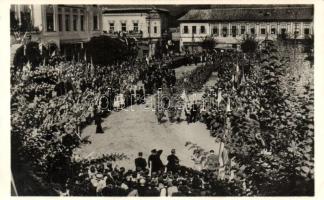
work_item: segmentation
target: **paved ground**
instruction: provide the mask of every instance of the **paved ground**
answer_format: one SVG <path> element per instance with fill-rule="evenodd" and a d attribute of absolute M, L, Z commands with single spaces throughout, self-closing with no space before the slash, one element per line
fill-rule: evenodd
<path fill-rule="evenodd" d="M 113 153 L 124 153 L 131 159 L 120 161 L 117 164 L 126 168 L 127 169 L 134 169 L 134 161 L 139 151 L 143 152 L 145 159 L 149 156 L 150 150 L 155 148 L 164 150 L 161 157 L 163 162 L 166 164 L 166 157 L 170 152 L 172 148 L 176 148 L 177 154 L 181 161 L 181 164 L 190 167 L 194 167 L 194 163 L 191 159 L 192 151 L 185 147 L 185 143 L 189 141 L 201 146 L 207 150 L 213 149 L 218 153 L 219 146 L 210 135 L 209 131 L 206 128 L 205 124 L 199 122 L 190 124 L 185 121 L 178 123 L 171 123 L 165 119 L 165 122 L 158 124 L 155 114 L 152 110 L 149 110 L 151 101 L 152 100 L 148 99 L 147 106 L 143 105 L 136 105 L 132 107 L 132 111 L 128 107 L 128 111 L 124 110 L 119 112 L 113 112 L 109 117 L 105 118 L 102 125 L 104 128 L 104 134 L 95 134 L 95 125 L 90 125 L 83 130 L 82 137 L 89 136 L 92 143 L 83 145 L 75 153 L 84 157 L 88 156 L 95 157 L 102 154 Z M 210 81 L 207 82 L 206 85 L 213 85 L 215 81 L 215 77 L 211 77 Z M 198 92 L 197 97 L 201 96 L 203 92 Z M 182 119 L 185 118 L 183 113 Z"/>

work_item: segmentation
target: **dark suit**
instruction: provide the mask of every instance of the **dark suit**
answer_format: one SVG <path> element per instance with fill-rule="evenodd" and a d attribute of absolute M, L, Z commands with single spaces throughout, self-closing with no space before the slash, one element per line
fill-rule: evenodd
<path fill-rule="evenodd" d="M 156 172 L 160 170 L 163 170 L 164 166 L 160 158 L 160 155 L 159 154 L 155 155 L 150 155 L 148 159 L 149 165 L 150 168 L 150 161 L 152 166 L 151 167 L 152 170 L 150 171 L 155 172 Z"/>
<path fill-rule="evenodd" d="M 135 159 L 135 164 L 136 170 L 142 170 L 146 169 L 147 163 L 145 159 L 141 157 L 139 157 Z"/>
<path fill-rule="evenodd" d="M 169 155 L 167 158 L 168 162 L 167 167 L 167 171 L 171 171 L 174 172 L 176 171 L 179 164 L 179 160 L 177 156 L 173 154 Z"/>

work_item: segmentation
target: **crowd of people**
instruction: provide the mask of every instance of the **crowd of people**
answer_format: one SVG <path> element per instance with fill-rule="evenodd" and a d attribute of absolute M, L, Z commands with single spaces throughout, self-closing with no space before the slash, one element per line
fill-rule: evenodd
<path fill-rule="evenodd" d="M 119 166 L 108 160 L 100 159 L 88 161 L 82 161 L 77 163 L 78 173 L 66 182 L 65 186 L 60 191 L 61 196 L 72 196 L 76 195 L 95 196 L 204 196 L 227 195 L 229 194 L 220 183 L 223 181 L 218 178 L 218 169 L 220 164 L 218 156 L 211 150 L 206 162 L 205 169 L 199 171 L 180 165 L 180 161 L 176 154 L 175 148 L 171 150 L 171 154 L 167 158 L 168 162 L 165 166 L 159 157 L 164 151 L 153 149 L 147 160 L 143 157 L 143 153 L 139 152 L 137 157 L 134 162 L 135 166 L 135 170 L 125 170 L 125 168 Z"/>
<path fill-rule="evenodd" d="M 151 63 L 144 60 L 126 60 L 121 63 L 108 66 L 97 66 L 91 63 L 68 61 L 63 61 L 59 59 L 53 66 L 40 66 L 30 70 L 27 63 L 22 70 L 16 70 L 12 69 L 11 78 L 11 118 L 13 151 L 24 151 L 12 155 L 31 163 L 38 170 L 40 174 L 45 174 L 47 180 L 59 179 L 62 184 L 66 181 L 65 173 L 61 174 L 64 164 L 71 157 L 74 148 L 85 142 L 81 135 L 82 128 L 94 121 L 97 125 L 96 132 L 103 133 L 103 129 L 101 126 L 101 118 L 109 114 L 109 111 L 113 109 L 113 105 L 114 99 L 117 94 L 123 94 L 125 98 L 125 107 L 131 104 L 135 92 L 138 95 L 154 93 L 159 87 L 171 87 L 176 84 L 175 74 L 174 70 L 169 67 L 164 65 L 156 66 Z M 145 83 L 137 88 L 139 82 Z M 143 103 L 141 100 L 135 103 Z M 110 108 L 105 110 L 101 108 Z"/>
<path fill-rule="evenodd" d="M 184 90 L 188 93 L 200 89 L 214 70 L 225 71 L 217 75 L 227 76 L 233 72 L 225 73 L 233 68 L 233 55 L 213 53 L 186 55 L 186 63 L 191 64 L 205 63 L 177 81 L 174 69 L 162 61 L 145 59 L 141 60 L 126 60 L 121 63 L 104 66 L 98 66 L 92 63 L 59 60 L 52 66 L 40 66 L 32 70 L 27 67 L 11 73 L 11 107 L 12 141 L 15 148 L 24 150 L 18 154 L 12 156 L 22 156 L 25 161 L 29 161 L 48 182 L 56 182 L 65 187 L 60 189 L 62 195 L 92 195 L 115 196 L 170 196 L 219 195 L 219 190 L 212 185 L 218 184 L 216 172 L 219 166 L 218 157 L 211 151 L 208 163 L 205 170 L 198 171 L 181 166 L 174 149 L 168 157 L 168 164 L 164 165 L 160 158 L 162 151 L 152 150 L 150 157 L 146 161 L 140 152 L 138 158 L 135 162 L 136 166 L 135 170 L 125 171 L 124 167 L 112 167 L 112 163 L 100 161 L 86 161 L 76 162 L 71 160 L 74 149 L 85 141 L 81 136 L 82 128 L 88 125 L 94 121 L 97 126 L 96 133 L 103 133 L 104 131 L 101 125 L 102 117 L 108 116 L 111 110 L 117 109 L 114 103 L 118 95 L 122 94 L 123 106 L 126 107 L 135 103 L 139 104 L 144 103 L 142 96 L 153 94 L 161 88 L 171 97 L 180 97 Z M 214 95 L 216 91 L 231 91 L 234 83 L 243 78 L 235 76 L 231 82 L 231 77 L 220 77 L 227 81 L 219 82 L 216 88 L 206 90 L 206 97 L 210 102 L 203 106 L 200 102 L 191 102 L 185 105 L 186 100 L 179 98 L 174 99 L 182 102 L 188 123 L 193 123 L 200 120 L 206 123 L 209 129 L 214 130 L 216 124 L 223 124 L 223 119 L 219 113 L 224 102 L 211 102 L 212 98 L 217 99 Z M 173 105 L 167 109 L 170 122 L 175 119 L 180 122 L 182 108 Z"/>

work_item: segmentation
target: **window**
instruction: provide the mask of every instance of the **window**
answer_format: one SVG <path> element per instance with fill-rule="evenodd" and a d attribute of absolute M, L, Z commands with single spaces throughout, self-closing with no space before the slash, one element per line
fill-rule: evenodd
<path fill-rule="evenodd" d="M 201 34 L 205 34 L 206 33 L 205 26 L 201 26 L 200 28 L 200 32 Z"/>
<path fill-rule="evenodd" d="M 186 34 L 190 31 L 188 31 L 188 26 L 184 26 L 183 33 Z"/>
<path fill-rule="evenodd" d="M 286 34 L 286 28 L 281 28 L 281 33 L 282 35 Z"/>
<path fill-rule="evenodd" d="M 109 23 L 109 30 L 110 32 L 114 32 L 114 23 Z"/>
<path fill-rule="evenodd" d="M 260 31 L 261 34 L 264 35 L 266 34 L 266 29 L 265 28 L 261 28 Z"/>
<path fill-rule="evenodd" d="M 241 33 L 242 35 L 245 34 L 245 26 L 241 26 Z"/>
<path fill-rule="evenodd" d="M 93 17 L 93 30 L 98 30 L 98 17 L 99 16 L 95 15 Z"/>
<path fill-rule="evenodd" d="M 157 26 L 154 26 L 154 32 L 156 35 L 157 31 Z"/>
<path fill-rule="evenodd" d="M 46 9 L 46 30 L 49 32 L 53 32 L 54 30 L 54 23 L 53 6 L 47 6 Z"/>
<path fill-rule="evenodd" d="M 271 34 L 276 34 L 276 28 L 272 27 L 271 30 Z"/>
<path fill-rule="evenodd" d="M 133 30 L 134 32 L 138 32 L 138 23 L 133 23 Z"/>
<path fill-rule="evenodd" d="M 59 31 L 62 31 L 63 29 L 63 21 L 62 14 L 58 14 L 58 27 Z"/>
<path fill-rule="evenodd" d="M 126 27 L 126 23 L 121 23 L 121 28 L 122 32 L 126 32 L 127 31 Z"/>
<path fill-rule="evenodd" d="M 196 26 L 192 26 L 192 33 L 195 34 L 197 33 Z"/>
<path fill-rule="evenodd" d="M 232 26 L 232 36 L 235 37 L 236 37 L 237 33 L 236 26 Z"/>
<path fill-rule="evenodd" d="M 310 29 L 308 28 L 304 28 L 304 33 L 305 35 L 309 35 L 310 33 Z"/>
<path fill-rule="evenodd" d="M 251 28 L 250 31 L 251 34 L 255 34 L 255 28 Z"/>
<path fill-rule="evenodd" d="M 68 14 L 66 15 L 65 16 L 65 31 L 70 31 L 70 15 Z"/>
<path fill-rule="evenodd" d="M 78 16 L 77 15 L 73 15 L 73 30 L 76 31 L 77 31 L 77 20 Z"/>
<path fill-rule="evenodd" d="M 295 29 L 294 33 L 296 36 L 300 34 L 300 24 L 299 23 L 295 23 Z"/>
<path fill-rule="evenodd" d="M 212 32 L 214 33 L 212 34 L 218 36 L 218 27 L 216 26 L 214 26 Z"/>
<path fill-rule="evenodd" d="M 223 37 L 227 37 L 228 31 L 227 27 L 223 27 L 222 32 Z"/>
<path fill-rule="evenodd" d="M 80 30 L 83 31 L 84 31 L 84 15 L 80 15 Z"/>

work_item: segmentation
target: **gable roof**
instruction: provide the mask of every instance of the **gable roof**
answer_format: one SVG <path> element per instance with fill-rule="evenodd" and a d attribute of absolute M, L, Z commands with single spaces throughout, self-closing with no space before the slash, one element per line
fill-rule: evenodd
<path fill-rule="evenodd" d="M 180 22 L 189 21 L 193 21 L 191 22 L 198 21 L 313 21 L 313 6 L 305 6 L 303 7 L 271 7 L 267 8 L 263 7 L 257 8 L 245 8 L 247 7 L 239 8 L 225 8 L 203 9 L 194 9 L 189 11 L 185 15 L 178 19 Z"/>

